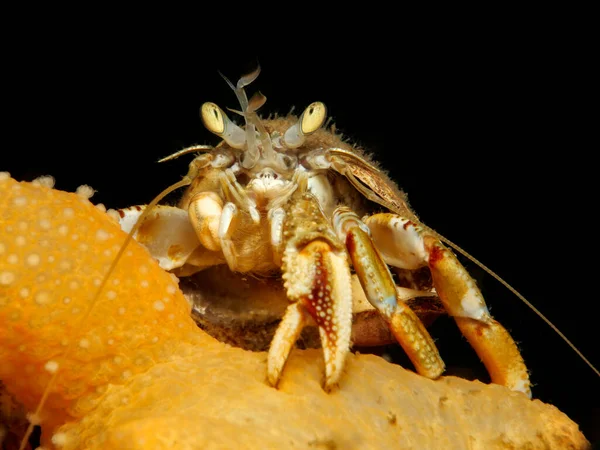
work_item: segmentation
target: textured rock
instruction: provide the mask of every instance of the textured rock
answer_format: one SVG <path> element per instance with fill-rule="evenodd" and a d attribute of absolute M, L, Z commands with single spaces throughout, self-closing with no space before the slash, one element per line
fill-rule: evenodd
<path fill-rule="evenodd" d="M 0 376 L 6 387 L 30 412 L 35 410 L 49 382 L 57 375 L 43 410 L 33 418 L 41 420 L 44 448 L 212 448 L 460 448 L 481 449 L 504 448 L 586 448 L 590 446 L 573 422 L 554 407 L 500 387 L 446 376 L 433 382 L 372 355 L 350 355 L 340 388 L 327 395 L 321 388 L 323 365 L 319 350 L 295 351 L 289 360 L 278 391 L 265 384 L 266 356 L 221 344 L 197 328 L 190 316 L 190 309 L 172 276 L 162 271 L 143 248 L 132 241 L 98 299 L 95 292 L 125 236 L 112 220 L 80 195 L 59 192 L 39 184 L 19 183 L 0 173 Z"/>

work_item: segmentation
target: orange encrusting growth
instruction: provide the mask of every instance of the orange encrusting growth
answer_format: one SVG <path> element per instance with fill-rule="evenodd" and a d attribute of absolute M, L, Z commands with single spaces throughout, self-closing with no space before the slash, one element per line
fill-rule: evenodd
<path fill-rule="evenodd" d="M 413 448 L 523 448 L 588 448 L 589 444 L 573 423 L 555 408 L 499 387 L 445 376 L 434 382 L 370 355 L 348 355 L 347 366 L 339 391 L 328 394 L 321 389 L 322 359 L 321 351 L 295 351 L 287 363 L 286 374 L 277 390 L 267 385 L 265 378 L 266 354 L 244 351 L 217 342 L 197 328 L 189 317 L 189 307 L 170 275 L 160 269 L 143 247 L 132 241 L 96 303 L 92 306 L 101 279 L 125 236 L 108 216 L 80 197 L 29 183 L 19 184 L 0 171 L 0 380 L 29 411 L 34 411 L 54 370 L 60 370 L 41 414 L 43 448 L 80 449 L 108 448 L 150 449 L 235 448 L 309 448 L 320 446 L 390 448 L 402 444 Z"/>
<path fill-rule="evenodd" d="M 56 191 L 40 184 L 15 182 L 5 174 L 0 175 L 0 376 L 9 391 L 22 402 L 28 411 L 35 410 L 52 375 L 58 370 L 56 382 L 39 417 L 47 434 L 64 423 L 84 416 L 97 405 L 109 386 L 127 383 L 128 379 L 171 357 L 173 343 L 202 344 L 213 340 L 198 331 L 189 314 L 189 307 L 178 288 L 176 279 L 161 269 L 142 246 L 131 242 L 95 304 L 91 305 L 103 278 L 126 236 L 107 214 L 93 205 L 83 196 Z"/>

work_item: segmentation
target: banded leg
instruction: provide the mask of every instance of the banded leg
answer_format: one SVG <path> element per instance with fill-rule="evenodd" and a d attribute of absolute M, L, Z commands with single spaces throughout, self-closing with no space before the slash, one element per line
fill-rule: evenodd
<path fill-rule="evenodd" d="M 358 278 L 369 302 L 378 309 L 387 322 L 390 329 L 413 363 L 418 373 L 429 378 L 438 378 L 444 370 L 444 364 L 432 339 L 425 327 L 413 311 L 403 302 L 398 300 L 396 286 L 388 267 L 384 262 L 374 246 L 370 236 L 369 229 L 360 220 L 357 215 L 344 206 L 334 211 L 334 226 L 339 237 L 344 240 Z"/>
<path fill-rule="evenodd" d="M 531 398 L 530 383 L 526 367 L 515 342 L 506 329 L 491 317 L 482 295 L 474 281 L 452 253 L 437 239 L 409 220 L 387 213 L 372 216 L 365 220 L 371 232 L 373 240 L 386 263 L 393 266 L 412 270 L 427 265 L 431 271 L 434 285 L 443 304 L 486 367 L 493 383 L 504 385 L 512 390 L 523 392 Z"/>
<path fill-rule="evenodd" d="M 275 387 L 278 382 L 285 363 L 308 316 L 312 317 L 319 328 L 325 363 L 325 390 L 331 390 L 340 379 L 346 357 L 349 351 L 352 320 L 352 297 L 350 271 L 345 249 L 323 216 L 314 198 L 309 194 L 299 195 L 292 205 L 284 223 L 283 237 L 287 237 L 282 260 L 283 279 L 289 300 L 293 302 L 288 308 L 281 323 L 277 329 L 269 350 L 267 376 L 269 383 Z"/>

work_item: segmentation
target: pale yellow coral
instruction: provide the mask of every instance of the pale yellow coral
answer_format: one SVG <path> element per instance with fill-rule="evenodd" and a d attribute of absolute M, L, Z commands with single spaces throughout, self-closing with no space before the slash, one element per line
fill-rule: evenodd
<path fill-rule="evenodd" d="M 320 351 L 297 351 L 292 355 L 278 391 L 265 384 L 265 354 L 244 351 L 221 344 L 199 330 L 189 316 L 189 307 L 172 276 L 161 270 L 144 248 L 132 241 L 97 300 L 92 304 L 103 278 L 125 237 L 113 220 L 83 197 L 53 190 L 43 184 L 19 183 L 0 173 L 0 376 L 9 391 L 31 411 L 35 410 L 49 381 L 56 374 L 56 381 L 40 415 L 44 448 L 321 448 L 579 448 L 589 446 L 575 424 L 555 408 L 503 388 L 449 377 L 433 382 L 373 356 L 350 356 L 340 388 L 329 395 L 321 389 L 322 359 Z"/>

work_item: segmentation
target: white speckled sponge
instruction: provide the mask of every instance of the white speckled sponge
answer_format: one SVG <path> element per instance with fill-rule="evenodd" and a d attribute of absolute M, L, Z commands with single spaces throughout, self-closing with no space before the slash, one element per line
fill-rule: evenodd
<path fill-rule="evenodd" d="M 199 330 L 189 316 L 189 307 L 172 276 L 160 269 L 144 248 L 132 241 L 98 298 L 99 285 L 125 237 L 112 218 L 83 196 L 52 190 L 47 183 L 18 183 L 0 172 L 0 377 L 8 390 L 33 413 L 50 381 L 56 377 L 41 413 L 34 418 L 41 421 L 43 448 L 179 448 L 454 448 L 484 449 L 503 448 L 587 448 L 589 444 L 572 421 L 557 409 L 501 387 L 447 377 L 433 382 L 374 356 L 350 355 L 339 389 L 328 395 L 322 389 L 322 356 L 320 351 L 295 351 L 290 358 L 278 391 L 265 384 L 266 354 L 249 352 L 219 343 Z"/>

